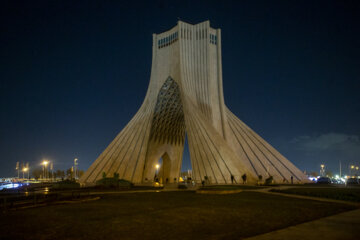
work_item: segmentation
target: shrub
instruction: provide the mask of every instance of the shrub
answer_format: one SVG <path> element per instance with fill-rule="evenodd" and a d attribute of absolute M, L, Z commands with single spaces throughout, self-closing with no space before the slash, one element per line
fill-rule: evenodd
<path fill-rule="evenodd" d="M 178 189 L 187 189 L 187 186 L 184 184 L 179 184 L 178 187 Z"/>
<path fill-rule="evenodd" d="M 114 173 L 114 177 L 113 178 L 118 180 L 119 178 L 119 173 Z"/>
<path fill-rule="evenodd" d="M 80 184 L 74 181 L 70 180 L 66 180 L 58 182 L 57 182 L 52 186 L 54 190 L 55 189 L 69 189 L 80 188 Z"/>
<path fill-rule="evenodd" d="M 114 174 L 114 177 L 112 178 L 106 178 L 106 177 L 101 179 L 97 181 L 96 180 L 96 185 L 101 187 L 108 188 L 130 188 L 134 185 L 132 183 L 126 180 L 122 179 L 118 179 L 119 176 Z"/>
<path fill-rule="evenodd" d="M 269 185 L 273 183 L 273 178 L 274 177 L 270 176 L 269 177 L 265 179 L 265 185 Z"/>

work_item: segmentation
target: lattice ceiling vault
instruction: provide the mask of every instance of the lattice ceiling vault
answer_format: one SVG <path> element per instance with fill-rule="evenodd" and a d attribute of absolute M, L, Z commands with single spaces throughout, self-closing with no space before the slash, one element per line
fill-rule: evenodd
<path fill-rule="evenodd" d="M 150 140 L 157 141 L 161 143 L 178 144 L 184 144 L 185 134 L 185 128 L 184 115 L 180 96 L 180 92 L 178 84 L 169 76 L 161 88 L 158 95 L 153 117 L 151 131 L 150 136 Z"/>

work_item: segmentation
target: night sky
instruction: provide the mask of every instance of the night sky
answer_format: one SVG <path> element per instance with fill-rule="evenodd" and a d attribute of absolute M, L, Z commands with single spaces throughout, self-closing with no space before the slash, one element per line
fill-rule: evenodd
<path fill-rule="evenodd" d="M 360 1 L 183 1 L 176 2 L 166 1 L 9 1 L 0 1 L 0 177 L 16 176 L 15 166 L 17 161 L 30 162 L 30 168 L 38 167 L 42 159 L 53 160 L 55 169 L 66 169 L 71 167 L 74 158 L 78 157 L 80 169 L 86 170 L 90 165 L 135 114 L 144 99 L 150 77 L 152 50 L 152 33 L 160 33 L 173 27 L 179 19 L 189 23 L 198 23 L 209 19 L 212 27 L 222 29 L 222 54 L 225 103 L 236 115 L 302 170 L 318 170 L 322 162 L 333 172 L 337 172 L 340 159 L 345 170 L 351 164 L 360 164 Z M 185 151 L 183 169 L 190 168 L 188 149 Z"/>

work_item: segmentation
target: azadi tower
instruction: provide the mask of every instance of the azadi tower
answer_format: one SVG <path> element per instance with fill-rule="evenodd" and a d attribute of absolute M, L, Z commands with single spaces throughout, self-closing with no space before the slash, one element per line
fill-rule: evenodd
<path fill-rule="evenodd" d="M 288 160 L 231 112 L 224 103 L 221 52 L 221 30 L 209 27 L 211 22 L 207 21 L 194 25 L 179 21 L 177 25 L 168 31 L 158 34 L 153 34 L 151 78 L 145 100 L 136 114 L 84 174 L 80 181 L 84 183 L 93 183 L 102 177 L 104 171 L 108 177 L 118 172 L 120 178 L 128 180 L 136 184 L 144 184 L 153 182 L 155 177 L 169 183 L 177 182 L 179 178 L 185 139 L 187 134 L 192 167 L 192 179 L 199 183 L 205 179 L 213 184 L 226 184 L 231 183 L 231 174 L 236 182 L 240 182 L 241 176 L 246 173 L 248 182 L 256 182 L 261 175 L 263 180 L 272 175 L 275 182 L 291 181 L 292 176 L 294 182 L 306 182 L 306 176 Z M 162 157 L 162 163 L 159 170 L 155 167 Z"/>

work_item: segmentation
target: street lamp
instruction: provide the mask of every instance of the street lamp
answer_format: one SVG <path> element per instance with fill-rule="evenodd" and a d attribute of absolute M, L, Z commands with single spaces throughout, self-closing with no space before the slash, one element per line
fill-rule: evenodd
<path fill-rule="evenodd" d="M 157 175 L 158 173 L 158 172 L 160 165 L 158 164 L 157 163 L 155 167 L 157 171 Z"/>
<path fill-rule="evenodd" d="M 47 171 L 46 172 L 47 168 L 46 170 L 47 166 L 47 163 L 48 165 L 49 161 L 45 160 L 42 162 L 43 168 L 43 179 L 44 179 L 48 178 L 45 176 Z"/>
<path fill-rule="evenodd" d="M 29 177 L 29 169 L 26 167 L 22 169 L 23 175 L 23 180 L 24 178 L 24 173 L 27 172 L 28 172 L 28 179 Z"/>
<path fill-rule="evenodd" d="M 24 174 L 26 170 L 26 168 L 24 168 L 23 167 L 22 172 L 23 177 L 22 177 L 24 180 Z"/>
<path fill-rule="evenodd" d="M 77 169 L 78 161 L 77 163 L 78 159 L 76 157 L 74 160 L 74 177 L 76 181 L 77 177 Z"/>
<path fill-rule="evenodd" d="M 157 181 L 159 171 L 160 165 L 158 164 L 156 164 L 155 167 L 156 168 L 155 181 Z"/>
<path fill-rule="evenodd" d="M 325 169 L 324 171 L 325 166 L 326 165 L 322 164 L 319 166 L 321 167 L 320 171 L 320 175 L 323 176 L 325 175 Z"/>
<path fill-rule="evenodd" d="M 350 178 L 353 174 L 353 171 L 355 167 L 356 166 L 352 165 L 350 167 Z"/>

